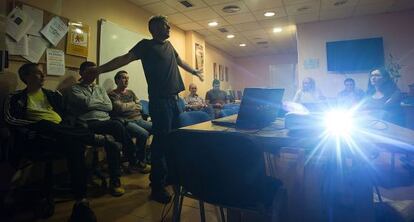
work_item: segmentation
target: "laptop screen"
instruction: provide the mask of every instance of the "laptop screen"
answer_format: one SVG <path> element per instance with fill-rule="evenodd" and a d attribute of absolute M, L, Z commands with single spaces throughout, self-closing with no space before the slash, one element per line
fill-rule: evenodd
<path fill-rule="evenodd" d="M 256 129 L 261 128 L 273 122 L 277 118 L 278 113 L 282 106 L 282 100 L 284 92 L 284 89 L 276 89 L 254 88 L 246 88 L 244 91 L 236 124 L 237 128 L 247 128 Z"/>

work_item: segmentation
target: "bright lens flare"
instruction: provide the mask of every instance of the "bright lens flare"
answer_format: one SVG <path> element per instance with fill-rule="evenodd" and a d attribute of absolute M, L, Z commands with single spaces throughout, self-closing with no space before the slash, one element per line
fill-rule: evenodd
<path fill-rule="evenodd" d="M 353 119 L 352 115 L 348 112 L 342 111 L 336 110 L 338 111 L 332 111 L 325 113 L 324 119 L 324 123 L 328 133 L 336 135 L 349 135 L 351 131 L 353 128 Z"/>

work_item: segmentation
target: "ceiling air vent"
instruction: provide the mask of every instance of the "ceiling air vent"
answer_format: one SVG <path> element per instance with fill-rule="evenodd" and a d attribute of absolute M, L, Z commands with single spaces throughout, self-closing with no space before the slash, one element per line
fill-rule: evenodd
<path fill-rule="evenodd" d="M 260 45 L 264 45 L 268 44 L 268 41 L 258 41 L 260 42 L 256 42 L 256 44 Z"/>
<path fill-rule="evenodd" d="M 193 6 L 193 4 L 189 2 L 184 0 L 185 1 L 179 1 L 179 3 L 180 3 L 184 6 L 188 8 L 194 7 Z"/>
<path fill-rule="evenodd" d="M 223 33 L 227 33 L 229 31 L 225 28 L 220 28 L 217 30 Z"/>
<path fill-rule="evenodd" d="M 302 6 L 304 7 L 297 8 L 297 12 L 302 12 L 306 11 L 310 9 L 310 7 L 306 6 Z"/>
<path fill-rule="evenodd" d="M 228 13 L 235 13 L 241 10 L 241 8 L 239 6 L 235 5 L 229 5 L 222 8 L 222 10 L 223 12 Z"/>
<path fill-rule="evenodd" d="M 346 4 L 347 2 L 347 0 L 341 0 L 336 2 L 335 1 L 334 6 L 341 6 Z"/>

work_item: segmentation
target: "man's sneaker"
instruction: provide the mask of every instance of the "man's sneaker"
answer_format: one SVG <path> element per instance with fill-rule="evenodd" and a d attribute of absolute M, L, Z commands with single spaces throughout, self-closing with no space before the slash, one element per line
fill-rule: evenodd
<path fill-rule="evenodd" d="M 132 166 L 130 166 L 134 168 L 134 170 L 138 170 L 139 172 L 143 174 L 147 174 L 151 172 L 151 166 L 142 161 L 138 161 L 138 163 Z"/>
<path fill-rule="evenodd" d="M 171 196 L 165 188 L 160 188 L 162 189 L 152 189 L 150 196 L 150 199 L 160 203 L 165 204 L 169 203 L 171 200 Z"/>
<path fill-rule="evenodd" d="M 85 201 L 79 201 L 81 202 L 76 202 L 73 207 L 72 213 L 69 219 L 69 222 L 81 222 L 79 221 L 86 222 L 95 222 L 97 221 L 96 217 L 94 213 L 90 208 L 89 206 L 89 202 Z"/>
<path fill-rule="evenodd" d="M 121 183 L 119 178 L 115 179 L 111 179 L 110 181 L 109 190 L 111 195 L 116 197 L 120 197 L 121 196 L 125 193 L 125 189 L 121 186 Z"/>

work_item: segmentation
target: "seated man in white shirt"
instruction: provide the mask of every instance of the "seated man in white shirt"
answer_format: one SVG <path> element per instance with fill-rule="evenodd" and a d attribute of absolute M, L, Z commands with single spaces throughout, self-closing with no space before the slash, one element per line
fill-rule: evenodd
<path fill-rule="evenodd" d="M 214 110 L 206 104 L 205 100 L 197 94 L 197 86 L 193 83 L 192 82 L 189 86 L 189 88 L 190 94 L 184 98 L 185 106 L 185 111 L 201 111 L 205 112 L 210 115 L 211 118 L 214 118 Z"/>

